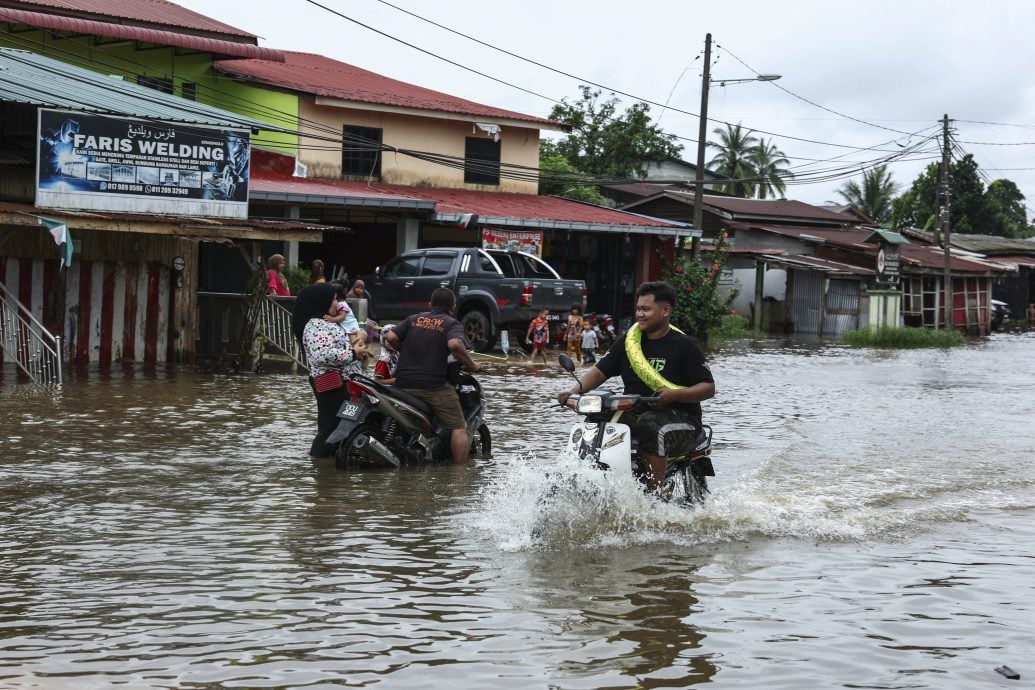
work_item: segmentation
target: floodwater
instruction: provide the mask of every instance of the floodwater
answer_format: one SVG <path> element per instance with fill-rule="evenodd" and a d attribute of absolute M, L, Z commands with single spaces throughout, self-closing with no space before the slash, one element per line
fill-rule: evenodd
<path fill-rule="evenodd" d="M 600 479 L 556 452 L 574 415 L 550 403 L 566 382 L 560 370 L 501 365 L 481 377 L 489 396 L 495 453 L 471 467 L 349 474 L 305 458 L 313 430 L 313 404 L 304 379 L 287 375 L 225 377 L 192 370 L 81 372 L 58 392 L 7 382 L 0 389 L 0 688 L 231 688 L 235 687 L 532 688 L 730 687 L 973 688 L 1020 687 L 1035 678 L 1035 427 L 1035 335 L 1001 335 L 952 351 L 876 352 L 815 344 L 762 343 L 720 350 L 711 359 L 719 393 L 705 411 L 715 430 L 715 477 L 708 504 L 697 512 L 654 503 L 623 478 Z M 994 672 L 1004 663 L 1023 675 L 1019 683 Z"/>

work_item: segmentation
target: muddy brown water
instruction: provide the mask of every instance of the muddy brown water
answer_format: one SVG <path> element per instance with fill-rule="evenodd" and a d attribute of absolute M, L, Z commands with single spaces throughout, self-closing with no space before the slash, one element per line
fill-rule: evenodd
<path fill-rule="evenodd" d="M 653 503 L 619 478 L 600 484 L 556 450 L 574 416 L 549 403 L 566 382 L 558 368 L 499 365 L 481 377 L 488 395 L 495 454 L 472 467 L 347 473 L 304 457 L 313 431 L 313 404 L 305 380 L 285 374 L 227 377 L 191 369 L 80 371 L 60 391 L 3 383 L 0 390 L 0 688 L 154 688 L 277 687 L 492 688 L 761 687 L 974 688 L 1019 687 L 1035 678 L 1035 539 L 1035 336 L 999 336 L 951 351 L 872 352 L 819 344 L 759 343 L 726 347 L 710 357 L 720 393 L 705 409 L 715 432 L 715 477 L 707 506 L 694 512 Z M 1019 684 L 994 673 L 1004 663 L 1023 674 Z"/>

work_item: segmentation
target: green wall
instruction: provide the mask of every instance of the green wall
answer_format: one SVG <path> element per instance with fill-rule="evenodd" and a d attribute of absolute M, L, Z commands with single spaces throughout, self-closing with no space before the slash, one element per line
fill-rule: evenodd
<path fill-rule="evenodd" d="M 194 53 L 176 54 L 180 49 L 165 46 L 139 50 L 134 42 L 110 40 L 100 37 L 59 38 L 46 31 L 28 31 L 13 33 L 11 24 L 0 24 L 0 46 L 26 50 L 104 74 L 122 76 L 135 83 L 138 75 L 173 80 L 173 94 L 182 96 L 184 82 L 197 84 L 197 101 L 294 131 L 298 130 L 298 99 L 297 94 L 241 83 L 212 69 L 213 56 L 208 53 Z M 297 155 L 298 137 L 292 134 L 275 133 L 263 130 L 252 137 L 254 145 Z"/>

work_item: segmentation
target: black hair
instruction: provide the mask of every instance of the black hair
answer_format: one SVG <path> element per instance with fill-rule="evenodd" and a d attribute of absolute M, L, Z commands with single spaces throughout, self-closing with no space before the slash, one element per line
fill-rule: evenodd
<path fill-rule="evenodd" d="M 648 295 L 653 295 L 655 302 L 667 302 L 671 307 L 675 308 L 677 301 L 676 293 L 673 287 L 664 281 L 643 282 L 637 289 L 635 294 L 637 298 Z"/>
<path fill-rule="evenodd" d="M 329 281 L 328 284 L 333 286 L 336 292 L 335 295 L 336 299 L 342 300 L 346 298 L 349 288 L 346 283 L 340 280 Z"/>
<path fill-rule="evenodd" d="M 580 316 L 582 313 L 582 309 L 581 304 L 574 304 L 571 306 L 571 310 L 577 312 Z"/>
<path fill-rule="evenodd" d="M 447 288 L 438 288 L 432 293 L 430 303 L 432 308 L 438 307 L 449 311 L 455 306 L 456 302 L 455 295 L 451 289 Z"/>

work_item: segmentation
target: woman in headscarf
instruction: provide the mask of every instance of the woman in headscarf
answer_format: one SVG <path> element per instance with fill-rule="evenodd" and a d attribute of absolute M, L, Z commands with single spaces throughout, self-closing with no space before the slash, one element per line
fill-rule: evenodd
<path fill-rule="evenodd" d="M 316 259 L 311 263 L 310 284 L 313 284 L 326 282 L 326 278 L 324 273 L 325 267 L 324 262 L 320 259 Z"/>
<path fill-rule="evenodd" d="M 287 282 L 286 276 L 283 272 L 286 262 L 283 256 L 279 254 L 272 254 L 267 261 L 267 294 L 275 296 L 290 296 L 291 292 Z"/>
<path fill-rule="evenodd" d="M 334 447 L 324 443 L 337 426 L 337 412 L 348 393 L 341 373 L 355 363 L 355 353 L 344 330 L 335 323 L 323 317 L 337 315 L 336 287 L 329 283 L 318 283 L 304 288 L 298 293 L 292 315 L 292 331 L 301 344 L 305 352 L 310 372 L 309 380 L 317 403 L 317 434 L 311 445 L 310 456 L 314 458 L 325 458 L 334 456 Z"/>

